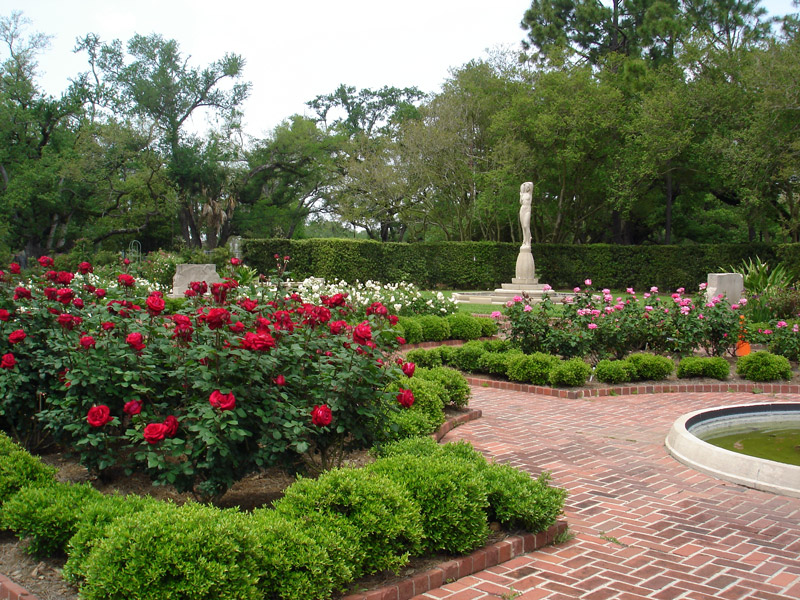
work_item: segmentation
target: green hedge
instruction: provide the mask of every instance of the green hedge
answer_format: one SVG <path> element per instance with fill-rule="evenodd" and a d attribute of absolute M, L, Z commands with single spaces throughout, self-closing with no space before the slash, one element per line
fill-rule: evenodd
<path fill-rule="evenodd" d="M 299 240 L 272 239 L 262 240 L 248 239 L 242 241 L 243 255 L 246 262 L 264 273 L 275 266 L 274 254 L 291 256 L 290 269 L 292 278 L 303 279 L 310 276 L 345 280 L 349 282 L 371 280 L 385 282 L 407 281 L 428 289 L 438 286 L 455 289 L 492 289 L 512 280 L 519 246 L 509 243 L 477 242 L 448 242 L 405 244 L 343 239 L 321 239 Z M 631 286 L 641 289 L 655 285 L 667 291 L 681 287 L 694 289 L 705 280 L 708 273 L 757 256 L 771 264 L 781 261 L 793 266 L 800 257 L 800 244 L 754 244 L 700 244 L 688 246 L 630 246 L 599 244 L 584 245 L 536 244 L 532 247 L 539 279 L 557 288 L 570 288 L 590 277 L 597 287 L 624 288 Z"/>

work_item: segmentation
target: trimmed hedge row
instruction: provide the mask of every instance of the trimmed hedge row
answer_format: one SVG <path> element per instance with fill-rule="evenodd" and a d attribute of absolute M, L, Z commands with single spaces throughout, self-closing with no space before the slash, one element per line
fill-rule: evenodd
<path fill-rule="evenodd" d="M 444 317 L 429 315 L 414 317 L 400 317 L 396 330 L 409 344 L 431 341 L 442 341 L 451 339 L 468 341 L 483 337 L 491 337 L 497 334 L 498 327 L 495 321 L 488 317 L 475 317 L 462 313 L 457 313 Z"/>
<path fill-rule="evenodd" d="M 496 520 L 510 528 L 522 526 L 535 533 L 550 527 L 562 512 L 566 491 L 550 486 L 548 473 L 536 479 L 509 466 L 490 464 L 466 442 L 440 446 L 430 438 L 412 438 L 376 449 L 381 458 L 364 468 L 334 469 L 315 479 L 298 479 L 272 509 L 258 509 L 249 514 L 190 502 L 182 505 L 134 496 L 104 496 L 90 486 L 40 481 L 20 464 L 0 454 L 0 469 L 16 470 L 14 479 L 31 483 L 6 499 L 0 511 L 0 525 L 31 541 L 27 549 L 40 555 L 68 554 L 64 575 L 80 586 L 80 596 L 88 600 L 138 598 L 159 600 L 236 598 L 245 599 L 323 600 L 347 588 L 358 576 L 404 566 L 411 556 L 429 552 L 468 553 L 486 542 L 490 522 Z"/>
<path fill-rule="evenodd" d="M 388 282 L 407 281 L 428 289 L 438 286 L 455 289 L 492 289 L 510 281 L 514 275 L 518 245 L 509 243 L 479 242 L 449 242 L 408 244 L 339 239 L 288 240 L 282 239 L 247 239 L 242 242 L 243 256 L 247 263 L 264 272 L 274 267 L 274 254 L 291 257 L 290 268 L 292 279 L 302 279 L 311 276 L 333 279 Z M 558 288 L 571 288 L 590 278 L 600 287 L 616 288 L 657 286 L 665 290 L 673 290 L 679 287 L 693 288 L 705 281 L 707 273 L 757 257 L 771 264 L 781 261 L 791 265 L 800 261 L 800 244 L 701 244 L 689 246 L 626 246 L 602 244 L 576 245 L 533 244 L 532 250 L 540 280 Z"/>

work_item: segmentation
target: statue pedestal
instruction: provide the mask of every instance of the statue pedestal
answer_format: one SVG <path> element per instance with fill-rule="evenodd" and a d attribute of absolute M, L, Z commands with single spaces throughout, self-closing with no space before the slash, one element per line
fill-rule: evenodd
<path fill-rule="evenodd" d="M 537 283 L 535 276 L 535 265 L 530 246 L 522 246 L 518 255 L 516 263 L 515 275 L 514 284 L 518 279 L 520 283 Z"/>

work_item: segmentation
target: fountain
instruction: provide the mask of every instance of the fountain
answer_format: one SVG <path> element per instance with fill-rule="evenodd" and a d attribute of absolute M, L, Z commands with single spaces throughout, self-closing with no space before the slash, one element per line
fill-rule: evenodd
<path fill-rule="evenodd" d="M 666 439 L 666 446 L 671 455 L 682 463 L 695 469 L 718 478 L 756 489 L 800 498 L 800 466 L 742 454 L 713 445 L 705 440 L 727 433 L 762 428 L 800 429 L 800 402 L 739 405 L 722 408 L 704 409 L 681 416 L 673 425 Z"/>

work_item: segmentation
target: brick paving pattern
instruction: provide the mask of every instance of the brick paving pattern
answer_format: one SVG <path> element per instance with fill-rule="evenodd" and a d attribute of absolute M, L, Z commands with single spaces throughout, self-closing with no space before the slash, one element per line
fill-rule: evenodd
<path fill-rule="evenodd" d="M 771 600 L 800 599 L 800 499 L 773 495 L 718 480 L 685 467 L 667 454 L 663 441 L 674 420 L 684 413 L 703 408 L 756 402 L 799 401 L 800 395 L 726 393 L 652 394 L 583 399 L 569 399 L 475 387 L 470 406 L 483 410 L 483 418 L 453 429 L 443 441 L 468 440 L 489 456 L 537 475 L 543 470 L 552 471 L 554 484 L 569 490 L 565 513 L 575 538 L 569 542 L 522 556 L 417 596 L 413 600 L 540 599 L 633 600 L 646 598 L 663 600 L 746 599 Z"/>

